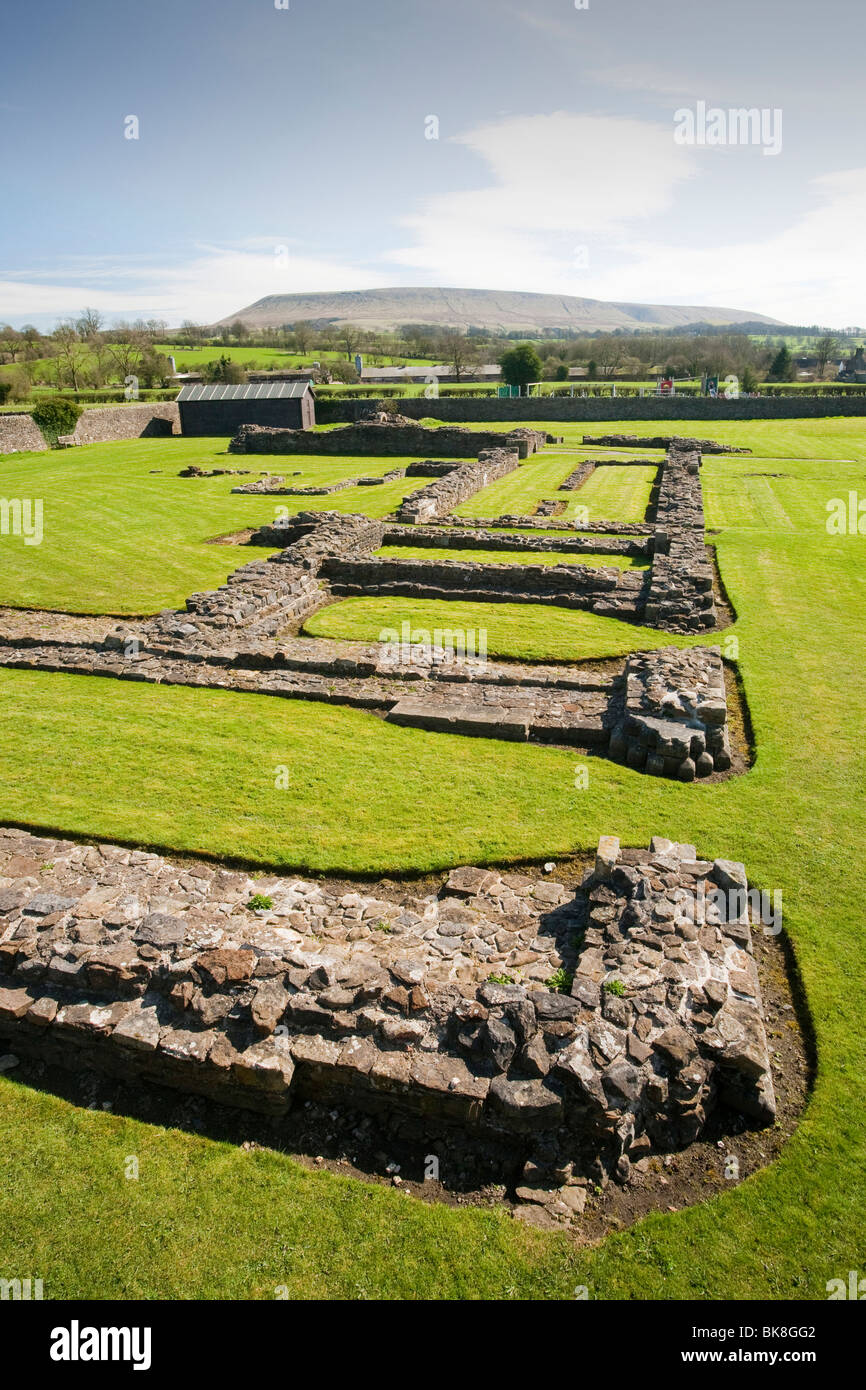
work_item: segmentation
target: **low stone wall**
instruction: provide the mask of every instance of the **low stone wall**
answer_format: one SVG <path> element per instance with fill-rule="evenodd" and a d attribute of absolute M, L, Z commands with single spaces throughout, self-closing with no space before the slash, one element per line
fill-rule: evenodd
<path fill-rule="evenodd" d="M 595 470 L 597 464 L 595 460 L 584 460 L 559 486 L 559 491 L 575 491 L 582 487 Z"/>
<path fill-rule="evenodd" d="M 264 561 L 252 561 L 232 573 L 220 588 L 191 595 L 186 601 L 187 614 L 167 612 L 139 627 L 148 644 L 180 639 L 188 645 L 194 642 L 226 642 L 234 631 L 251 629 L 259 636 L 271 635 L 284 626 L 301 622 L 321 605 L 325 597 L 317 580 L 324 557 L 375 549 L 382 543 L 384 524 L 362 515 L 331 513 L 303 512 L 282 525 L 262 529 L 256 537 L 260 542 L 282 545 L 280 553 Z"/>
<path fill-rule="evenodd" d="M 686 782 L 731 769 L 732 755 L 727 722 L 727 698 L 721 654 L 719 647 L 683 649 L 672 647 L 648 653 L 634 653 L 627 659 L 625 672 L 626 686 L 624 718 L 611 733 L 609 748 L 611 757 L 652 775 L 674 777 Z"/>
<path fill-rule="evenodd" d="M 8 1048 L 50 1063 L 152 1081 L 254 1110 L 283 1115 L 297 1097 L 315 1097 L 363 1109 L 432 1116 L 436 1122 L 547 1139 L 553 1165 L 577 1176 L 628 1178 L 634 1157 L 681 1148 L 699 1138 L 719 1101 L 764 1125 L 775 1118 L 775 1100 L 741 864 L 697 860 L 694 847 L 654 839 L 650 852 L 620 850 L 619 841 L 601 840 L 595 866 L 576 892 L 548 877 L 470 867 L 454 869 L 439 889 L 419 895 L 393 886 L 378 897 L 361 887 L 278 875 L 258 882 L 213 864 L 183 863 L 107 844 L 91 846 L 0 829 L 0 1032 Z M 490 975 L 511 971 L 515 984 L 495 983 Z"/>
<path fill-rule="evenodd" d="M 516 470 L 519 465 L 519 454 L 516 447 L 481 450 L 476 461 L 465 463 L 449 471 L 424 488 L 414 492 L 405 498 L 397 512 L 399 522 L 415 524 L 429 521 L 450 514 L 456 506 L 467 500 L 492 482 Z"/>
<path fill-rule="evenodd" d="M 42 451 L 50 446 L 29 414 L 0 413 L 0 454 L 30 451 Z"/>
<path fill-rule="evenodd" d="M 644 437 L 632 434 L 608 434 L 597 436 L 583 435 L 582 442 L 587 445 L 623 448 L 643 447 L 668 450 L 674 448 L 684 451 L 711 454 L 728 454 L 751 455 L 752 449 L 722 443 L 712 440 L 667 435 L 651 437 Z M 628 461 L 635 463 L 644 463 L 643 459 Z"/>
<path fill-rule="evenodd" d="M 615 554 L 650 558 L 652 551 L 652 539 L 648 537 L 603 536 L 593 539 L 566 533 L 556 536 L 522 536 L 492 529 L 459 529 L 455 527 L 440 532 L 409 526 L 394 526 L 386 524 L 383 544 L 432 549 L 527 551 L 534 553 L 567 552 L 590 554 Z"/>
<path fill-rule="evenodd" d="M 857 396 L 821 397 L 799 394 L 795 397 L 741 397 L 736 400 L 678 396 L 673 398 L 645 397 L 616 397 L 473 398 L 464 395 L 434 400 L 422 398 L 401 398 L 399 403 L 402 414 L 418 419 L 430 417 L 444 421 L 493 422 L 579 421 L 590 422 L 653 420 L 688 420 L 714 422 L 731 420 L 848 417 L 866 415 L 866 391 Z M 355 420 L 377 406 L 374 398 L 316 401 L 319 423 L 334 423 Z"/>
<path fill-rule="evenodd" d="M 368 476 L 345 479 L 329 485 L 320 485 L 298 486 L 286 485 L 284 476 L 270 475 L 251 483 L 232 488 L 232 493 L 245 494 L 287 496 L 317 496 L 328 495 L 362 486 L 375 486 L 404 477 L 409 471 L 405 468 L 395 468 L 380 476 Z"/>
<path fill-rule="evenodd" d="M 174 402 L 154 403 L 89 409 L 83 412 L 72 435 L 74 443 L 81 444 L 157 436 L 180 435 L 179 406 Z"/>
<path fill-rule="evenodd" d="M 313 432 L 301 430 L 273 429 L 255 425 L 242 425 L 229 447 L 231 452 L 281 454 L 403 456 L 429 452 L 445 458 L 474 458 L 480 450 L 508 448 L 516 449 L 520 458 L 525 458 L 545 444 L 545 434 L 531 430 L 515 430 L 504 436 L 497 432 L 482 432 L 449 426 L 432 429 L 405 418 L 377 415 L 371 419 L 360 419 L 354 424 L 338 430 Z"/>
<path fill-rule="evenodd" d="M 442 477 L 453 471 L 455 465 L 450 462 L 444 462 L 432 460 L 424 460 L 409 464 L 405 471 L 405 475 L 409 477 L 421 476 L 434 477 Z"/>
<path fill-rule="evenodd" d="M 436 561 L 349 555 L 343 558 L 326 558 L 319 573 L 328 581 L 333 593 L 340 595 L 376 594 L 424 598 L 460 599 L 471 602 L 522 602 L 588 609 L 599 614 L 634 620 L 642 611 L 646 576 L 618 569 L 580 565 L 531 565 Z"/>
<path fill-rule="evenodd" d="M 526 516 L 503 514 L 495 518 L 483 518 L 448 516 L 438 518 L 431 524 L 438 528 L 452 527 L 488 529 L 497 531 L 519 529 L 571 532 L 589 532 L 597 534 L 647 536 L 653 533 L 654 527 L 646 523 L 631 523 L 600 521 L 588 522 L 557 518 L 540 518 L 536 515 Z"/>
<path fill-rule="evenodd" d="M 713 588 L 713 570 L 707 555 L 704 536 L 704 519 L 700 473 L 700 454 L 672 448 L 662 468 L 657 500 L 653 563 L 644 621 L 669 631 L 690 632 L 714 627 L 717 621 Z"/>

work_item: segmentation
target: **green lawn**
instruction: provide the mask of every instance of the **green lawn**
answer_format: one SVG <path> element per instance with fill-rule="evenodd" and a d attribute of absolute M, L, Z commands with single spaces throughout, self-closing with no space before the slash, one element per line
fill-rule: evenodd
<path fill-rule="evenodd" d="M 0 535 L 0 604 L 87 613 L 150 614 L 166 607 L 180 607 L 191 592 L 220 585 L 239 565 L 272 552 L 208 544 L 209 539 L 273 520 L 278 507 L 290 513 L 312 508 L 385 515 L 419 484 L 412 478 L 320 497 L 279 497 L 232 495 L 232 487 L 254 479 L 263 471 L 282 474 L 291 486 L 329 484 L 348 477 L 381 476 L 396 466 L 393 458 L 333 458 L 310 456 L 234 456 L 226 453 L 227 439 L 180 439 L 123 441 L 84 446 L 71 450 L 0 456 L 0 497 L 43 499 L 44 537 L 41 545 L 26 546 L 20 536 Z M 190 463 L 207 468 L 249 468 L 250 478 L 179 479 L 178 472 Z"/>
<path fill-rule="evenodd" d="M 749 773 L 718 784 L 688 786 L 647 777 L 584 754 L 397 728 L 361 712 L 238 694 L 11 671 L 0 671 L 1 818 L 57 829 L 327 871 L 423 871 L 435 866 L 559 855 L 592 847 L 602 832 L 636 845 L 659 833 L 696 843 L 698 853 L 744 860 L 756 885 L 783 893 L 786 924 L 815 1028 L 819 1060 L 816 1088 L 797 1131 L 773 1166 L 696 1208 L 657 1214 L 581 1252 L 564 1237 L 535 1235 L 497 1213 L 427 1207 L 397 1192 L 303 1170 L 278 1155 L 240 1150 L 65 1104 L 0 1077 L 0 1241 L 3 1269 L 39 1272 L 51 1297 L 269 1297 L 280 1283 L 299 1297 L 565 1298 L 584 1283 L 594 1299 L 824 1299 L 826 1281 L 863 1267 L 866 1031 L 861 861 L 866 829 L 863 729 L 866 724 L 866 538 L 827 536 L 824 503 L 864 478 L 866 431 L 852 420 L 726 426 L 784 468 L 797 481 L 775 480 L 768 495 L 734 483 L 751 461 L 708 457 L 704 477 L 708 516 L 716 517 L 719 568 L 738 615 L 739 661 L 755 732 L 758 759 Z M 512 653 L 578 658 L 648 644 L 646 631 L 588 615 L 477 604 Z M 142 1157 L 142 1181 L 124 1182 L 122 1161 L 131 1152 Z M 274 767 L 287 763 L 293 771 L 289 790 L 274 790 Z M 464 605 L 442 605 L 451 628 L 470 616 Z M 590 766 L 589 789 L 574 789 L 576 762 Z M 350 600 L 316 617 L 353 613 L 364 600 Z"/>
<path fill-rule="evenodd" d="M 648 650 L 667 645 L 695 645 L 706 640 L 702 637 L 679 637 L 651 628 L 634 626 L 586 612 L 536 604 L 471 603 L 458 600 L 449 601 L 371 596 L 348 598 L 320 610 L 307 620 L 303 632 L 314 636 L 370 642 L 380 640 L 381 631 L 400 627 L 403 622 L 431 631 L 448 628 L 485 633 L 489 657 L 537 661 L 581 661 L 622 656 L 633 650 Z"/>
<path fill-rule="evenodd" d="M 466 517 L 496 517 L 500 515 L 529 515 L 540 500 L 552 498 L 566 503 L 563 519 L 574 517 L 580 508 L 588 509 L 583 519 L 590 521 L 642 522 L 645 518 L 651 489 L 657 473 L 657 465 L 631 466 L 599 465 L 580 489 L 574 492 L 558 492 L 560 486 L 584 457 L 601 457 L 599 450 L 593 450 L 591 456 L 586 450 L 579 453 L 543 453 L 521 464 L 518 469 L 495 482 L 455 508 L 455 515 Z"/>
<path fill-rule="evenodd" d="M 496 517 L 500 515 L 526 515 L 540 499 L 557 495 L 557 489 L 575 468 L 580 459 L 569 454 L 557 453 L 541 453 L 520 464 L 518 468 L 485 488 L 454 509 L 455 515 L 469 517 Z"/>
<path fill-rule="evenodd" d="M 561 551 L 551 552 L 490 549 L 486 550 L 419 547 L 396 545 L 387 545 L 373 552 L 374 555 L 390 558 L 427 559 L 434 561 L 454 561 L 502 564 L 572 565 L 577 564 L 614 567 L 622 569 L 648 569 L 649 562 L 643 559 L 615 554 L 611 555 L 587 554 L 575 551 Z"/>

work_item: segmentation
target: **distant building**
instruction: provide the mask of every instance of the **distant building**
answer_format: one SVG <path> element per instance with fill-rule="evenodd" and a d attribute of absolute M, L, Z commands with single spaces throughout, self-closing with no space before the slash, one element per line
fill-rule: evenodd
<path fill-rule="evenodd" d="M 841 364 L 838 376 L 840 380 L 855 383 L 866 383 L 866 351 L 862 345 L 854 351 L 849 359 Z"/>
<path fill-rule="evenodd" d="M 189 436 L 212 436 L 233 435 L 243 423 L 295 429 L 312 429 L 315 425 L 315 400 L 312 384 L 308 379 L 301 382 L 272 382 L 241 385 L 185 385 L 177 397 L 180 412 L 181 434 Z"/>

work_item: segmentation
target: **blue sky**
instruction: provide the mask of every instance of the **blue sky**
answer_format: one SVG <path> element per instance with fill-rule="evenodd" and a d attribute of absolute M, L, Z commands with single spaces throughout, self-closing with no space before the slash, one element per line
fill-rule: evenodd
<path fill-rule="evenodd" d="M 850 0 L 730 0 L 725 4 L 591 0 L 580 10 L 573 0 L 384 0 L 289 0 L 285 10 L 270 0 L 151 0 L 147 5 L 51 2 L 6 8 L 0 54 L 0 128 L 3 138 L 0 231 L 0 321 L 48 326 L 88 304 L 117 315 L 213 321 L 266 294 L 420 284 L 535 290 L 612 299 L 733 306 L 793 321 L 848 325 L 866 323 L 866 278 L 861 271 L 866 205 L 866 156 L 862 136 L 862 68 L 866 18 Z M 778 153 L 759 143 L 681 144 L 674 140 L 675 112 L 696 111 L 755 107 L 777 113 Z M 138 119 L 138 139 L 124 138 L 130 115 Z"/>

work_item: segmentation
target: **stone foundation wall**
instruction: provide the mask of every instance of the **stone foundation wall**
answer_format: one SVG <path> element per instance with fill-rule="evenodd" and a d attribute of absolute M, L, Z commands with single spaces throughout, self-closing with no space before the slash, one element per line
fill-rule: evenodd
<path fill-rule="evenodd" d="M 522 536 L 492 529 L 460 529 L 456 526 L 440 532 L 409 526 L 394 526 L 386 524 L 383 545 L 403 544 L 408 547 L 468 550 L 528 551 L 533 553 L 568 552 L 591 554 L 614 554 L 650 558 L 652 551 L 652 539 L 648 537 L 625 537 L 600 535 L 597 540 L 566 533 L 556 536 Z"/>
<path fill-rule="evenodd" d="M 585 483 L 595 470 L 597 463 L 593 460 L 585 460 L 559 486 L 559 491 L 576 491 Z"/>
<path fill-rule="evenodd" d="M 631 523 L 600 521 L 587 522 L 554 518 L 547 519 L 537 517 L 504 514 L 494 518 L 484 518 L 449 516 L 438 518 L 432 523 L 436 528 L 453 527 L 489 529 L 494 531 L 520 529 L 571 532 L 589 532 L 600 535 L 648 536 L 653 534 L 654 526 L 644 523 Z"/>
<path fill-rule="evenodd" d="M 624 717 L 610 734 L 609 755 L 651 775 L 674 777 L 687 782 L 731 769 L 732 753 L 727 721 L 727 696 L 721 655 L 719 647 L 683 649 L 672 647 L 648 653 L 634 653 L 627 659 L 625 672 L 626 688 Z"/>
<path fill-rule="evenodd" d="M 441 888 L 420 896 L 392 888 L 389 898 L 285 875 L 257 882 L 210 863 L 175 865 L 158 855 L 0 831 L 0 1034 L 9 1048 L 59 1065 L 138 1077 L 274 1115 L 287 1112 L 296 1097 L 314 1096 L 374 1111 L 386 1109 L 505 1134 L 548 1134 L 562 1164 L 627 1179 L 633 1156 L 682 1147 L 699 1137 L 719 1100 L 763 1124 L 772 1123 L 775 1107 L 759 985 L 752 952 L 742 864 L 697 860 L 694 848 L 656 839 L 650 851 L 621 851 L 617 840 L 601 841 L 595 867 L 575 893 L 547 877 L 468 867 L 453 870 Z M 495 983 L 489 976 L 510 972 L 514 984 Z"/>
<path fill-rule="evenodd" d="M 307 486 L 297 486 L 287 485 L 284 477 L 277 475 L 269 475 L 252 483 L 237 486 L 232 489 L 232 493 L 243 494 L 286 496 L 316 496 L 327 495 L 362 486 L 377 486 L 406 476 L 409 470 L 405 468 L 395 468 L 380 476 L 368 476 L 345 479 L 329 485 Z"/>
<path fill-rule="evenodd" d="M 475 462 L 467 462 L 451 470 L 424 488 L 410 494 L 403 502 L 397 512 L 399 522 L 415 524 L 429 521 L 450 514 L 456 506 L 467 500 L 492 482 L 516 470 L 519 465 L 519 453 L 516 447 L 481 450 Z"/>
<path fill-rule="evenodd" d="M 520 458 L 524 458 L 544 446 L 545 434 L 531 430 L 517 430 L 504 435 L 498 432 L 482 432 L 451 426 L 431 429 L 403 417 L 378 416 L 373 419 L 363 419 L 342 429 L 323 432 L 275 429 L 254 425 L 242 425 L 229 447 L 233 453 L 400 456 L 428 453 L 447 458 L 474 458 L 480 450 L 508 448 L 517 450 Z"/>
<path fill-rule="evenodd" d="M 666 435 L 651 437 L 644 437 L 632 434 L 608 434 L 599 436 L 583 435 L 582 442 L 587 445 L 625 448 L 642 447 L 668 450 L 675 448 L 681 451 L 711 454 L 728 454 L 751 455 L 752 449 L 722 443 L 709 439 L 699 439 L 682 436 Z M 639 459 L 630 462 L 643 463 Z"/>
<path fill-rule="evenodd" d="M 579 565 L 532 565 L 483 563 L 351 556 L 325 559 L 320 572 L 336 595 L 376 594 L 475 601 L 542 603 L 588 609 L 600 614 L 634 619 L 642 610 L 645 579 L 641 574 L 610 568 Z"/>
<path fill-rule="evenodd" d="M 669 631 L 684 632 L 698 631 L 716 626 L 717 621 L 713 588 L 713 570 L 707 555 L 704 537 L 704 519 L 700 473 L 701 454 L 672 448 L 662 468 L 657 500 L 653 563 L 644 621 Z"/>

